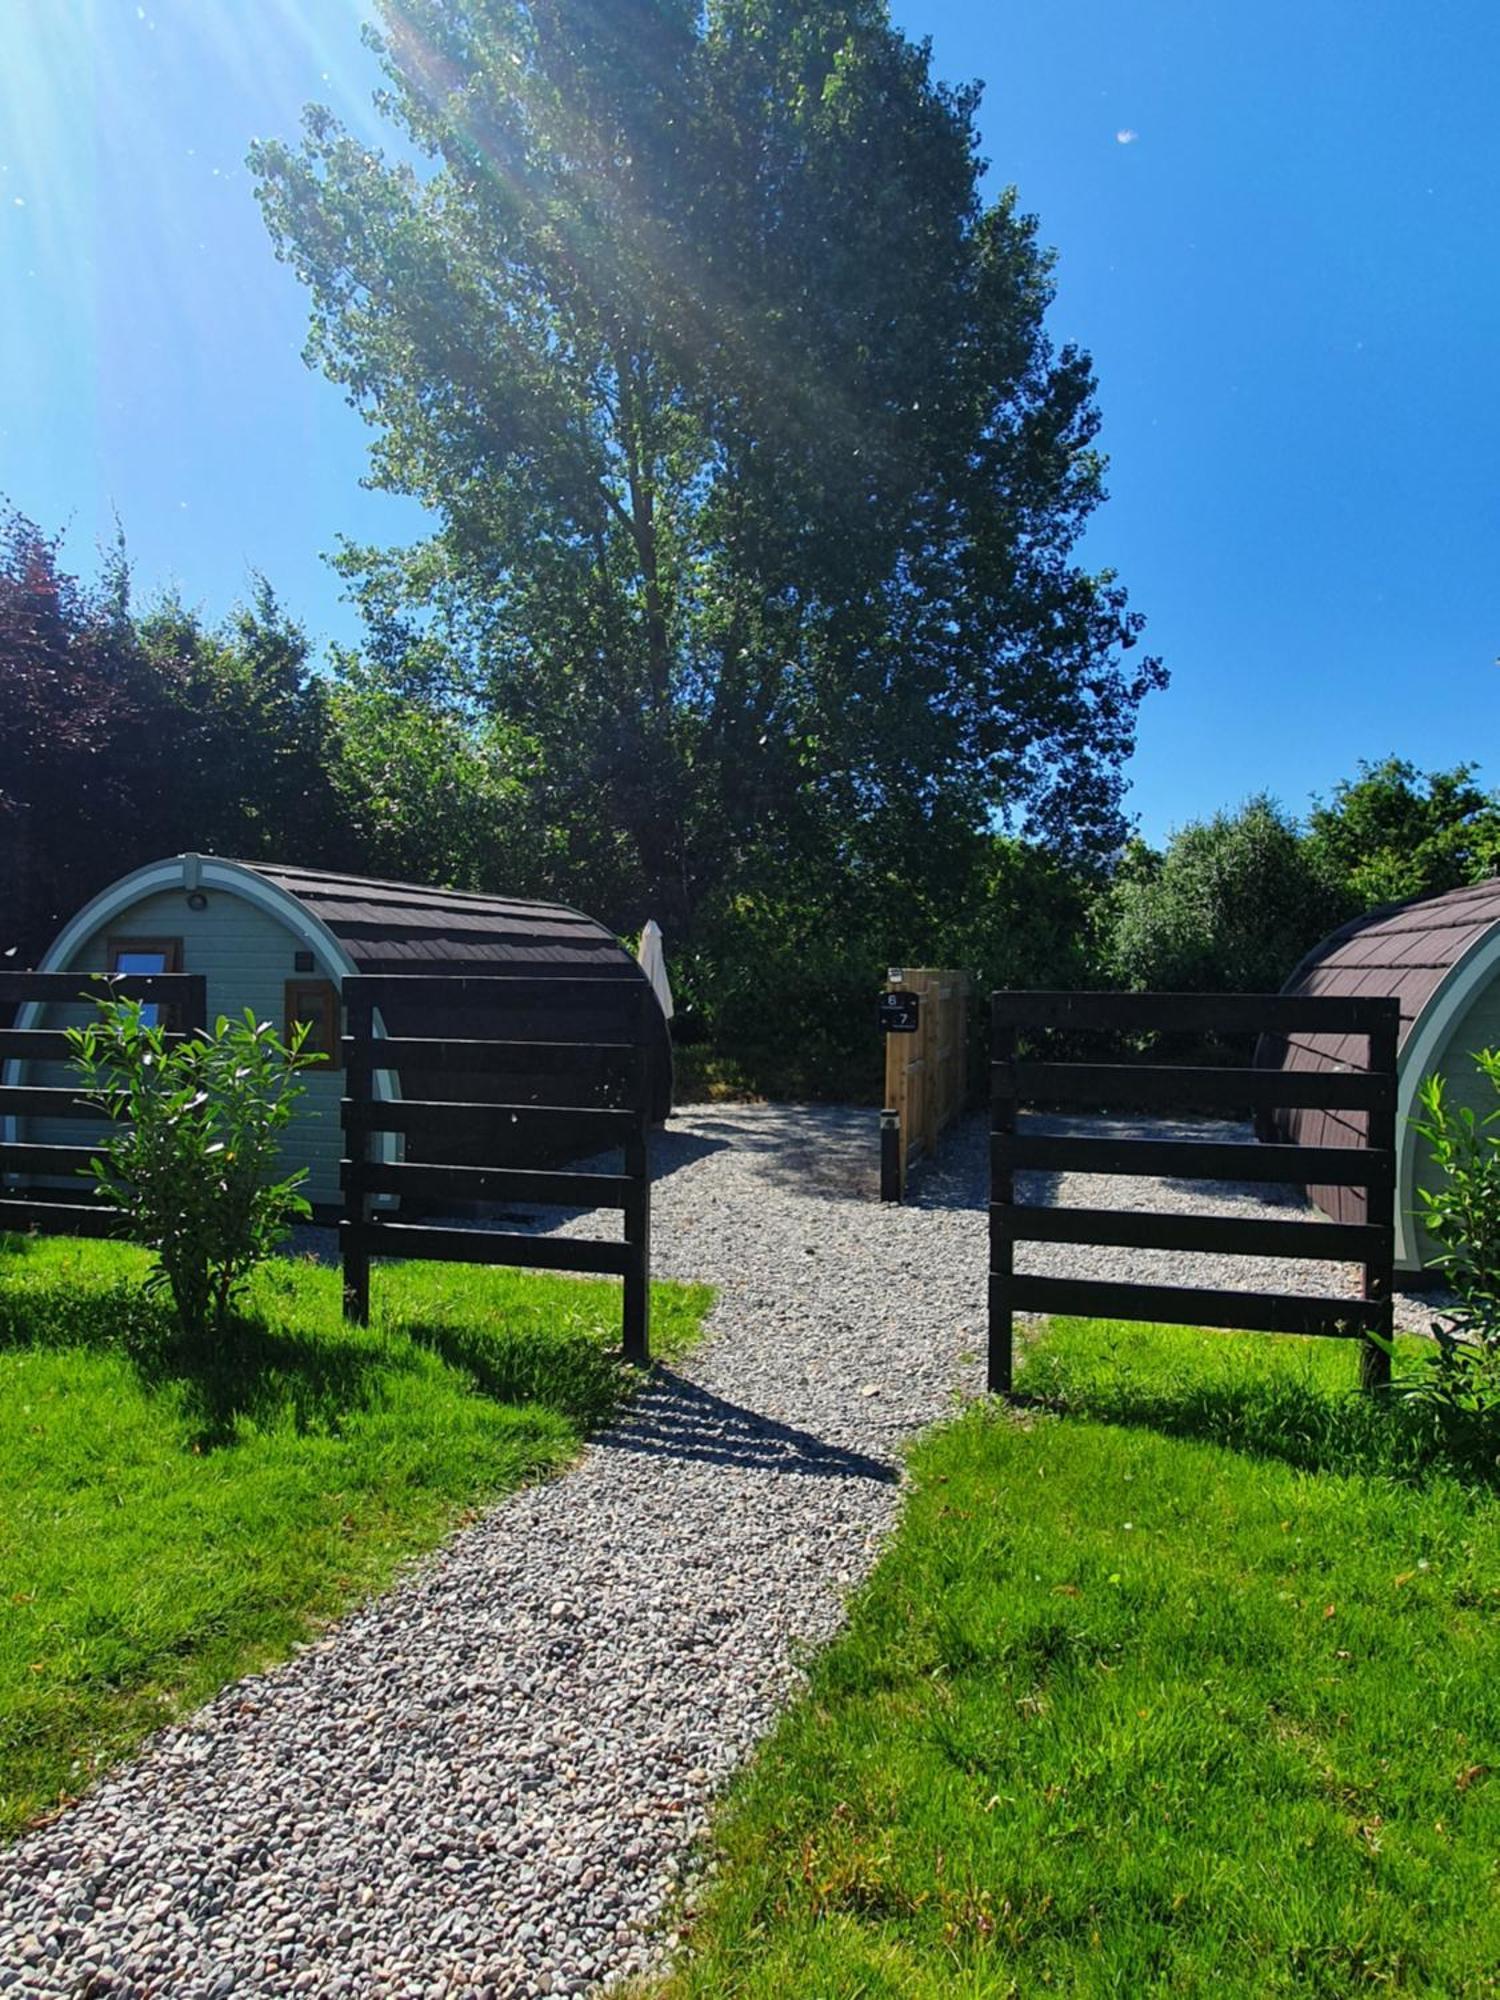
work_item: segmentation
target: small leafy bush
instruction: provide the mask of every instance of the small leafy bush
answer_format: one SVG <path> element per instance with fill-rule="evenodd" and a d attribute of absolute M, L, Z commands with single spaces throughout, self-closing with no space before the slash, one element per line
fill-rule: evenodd
<path fill-rule="evenodd" d="M 98 1020 L 68 1033 L 85 1092 L 122 1128 L 90 1165 L 99 1193 L 122 1211 L 122 1233 L 155 1254 L 147 1288 L 169 1293 L 182 1336 L 193 1342 L 223 1334 L 235 1299 L 252 1270 L 270 1254 L 294 1220 L 311 1212 L 299 1190 L 306 1170 L 278 1178 L 278 1140 L 304 1090 L 298 1074 L 323 1057 L 304 1050 L 306 1028 L 298 1028 L 290 1048 L 248 1009 L 240 1019 L 218 1018 L 212 1031 L 171 1043 L 163 1026 L 149 1022 L 139 1001 L 109 999 L 98 1002 Z"/>
<path fill-rule="evenodd" d="M 1500 1412 L 1500 1131 L 1500 1104 L 1483 1116 L 1453 1102 L 1445 1078 L 1436 1074 L 1423 1081 L 1419 1094 L 1423 1114 L 1413 1125 L 1427 1143 L 1441 1178 L 1435 1188 L 1418 1188 L 1419 1218 L 1439 1248 L 1434 1260 L 1455 1295 L 1456 1305 L 1432 1328 L 1437 1345 L 1431 1368 L 1417 1391 L 1454 1414 L 1480 1419 Z M 1478 1069 L 1500 1095 L 1500 1050 L 1481 1050 L 1474 1057 Z"/>

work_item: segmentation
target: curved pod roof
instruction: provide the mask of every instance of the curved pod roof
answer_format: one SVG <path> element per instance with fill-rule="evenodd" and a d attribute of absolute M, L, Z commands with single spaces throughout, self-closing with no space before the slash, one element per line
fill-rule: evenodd
<path fill-rule="evenodd" d="M 570 907 L 521 898 L 504 898 L 268 863 L 186 853 L 147 865 L 105 887 L 66 924 L 39 963 L 38 971 L 66 969 L 74 953 L 115 916 L 146 896 L 167 889 L 227 891 L 244 897 L 280 918 L 338 979 L 358 973 L 648 981 L 635 958 L 603 924 Z M 654 1061 L 654 1116 L 659 1120 L 670 1112 L 672 1054 L 664 1018 Z"/>
<path fill-rule="evenodd" d="M 1400 1002 L 1401 1030 L 1398 1063 L 1398 1192 L 1396 1220 L 1396 1262 L 1410 1268 L 1419 1262 L 1411 1216 L 1418 1139 L 1410 1124 L 1420 1081 L 1437 1065 L 1452 1030 L 1477 994 L 1500 975 L 1500 877 L 1482 883 L 1374 911 L 1335 931 L 1301 962 L 1285 985 L 1285 992 L 1314 995 L 1394 995 Z M 1309 1035 L 1264 1042 L 1256 1060 L 1300 1070 L 1363 1067 L 1367 1059 L 1364 1038 Z M 1312 1145 L 1351 1145 L 1363 1142 L 1363 1114 L 1320 1110 L 1283 1110 L 1270 1122 L 1277 1136 Z M 1309 1194 L 1338 1219 L 1360 1220 L 1364 1195 L 1359 1190 L 1311 1188 Z"/>

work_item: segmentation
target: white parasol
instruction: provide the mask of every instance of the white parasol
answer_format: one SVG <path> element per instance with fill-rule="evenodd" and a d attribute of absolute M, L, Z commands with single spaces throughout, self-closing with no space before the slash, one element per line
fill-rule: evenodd
<path fill-rule="evenodd" d="M 674 1004 L 667 972 L 662 931 L 653 918 L 647 922 L 641 934 L 637 954 L 638 960 L 661 1006 L 665 1018 L 671 1019 L 674 1012 Z"/>

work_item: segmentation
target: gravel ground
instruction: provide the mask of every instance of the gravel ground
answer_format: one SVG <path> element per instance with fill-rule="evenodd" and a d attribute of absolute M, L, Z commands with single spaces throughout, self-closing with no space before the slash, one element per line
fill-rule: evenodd
<path fill-rule="evenodd" d="M 511 1497 L 283 1667 L 237 1683 L 58 1819 L 0 1855 L 0 1994 L 205 1997 L 565 1995 L 643 1968 L 671 1942 L 657 1931 L 714 1791 L 789 1697 L 801 1652 L 830 1634 L 896 1514 L 902 1442 L 981 1384 L 986 1137 L 977 1122 L 958 1132 L 900 1210 L 877 1205 L 873 1114 L 830 1108 L 735 1106 L 683 1113 L 659 1144 L 654 1226 L 657 1275 L 710 1279 L 721 1291 L 709 1344 L 657 1382 L 564 1478 Z M 1026 1268 L 1331 1290 L 1349 1277 L 1316 1265 L 1201 1259 L 1032 1246 Z M 1025 1194 L 1229 1212 L 1263 1206 L 1263 1191 L 1096 1179 Z"/>

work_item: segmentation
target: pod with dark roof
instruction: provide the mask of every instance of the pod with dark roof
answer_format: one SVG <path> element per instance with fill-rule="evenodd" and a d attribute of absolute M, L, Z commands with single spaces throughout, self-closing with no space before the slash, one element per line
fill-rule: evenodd
<path fill-rule="evenodd" d="M 572 1031 L 602 1040 L 620 1039 L 618 1016 L 633 981 L 647 982 L 635 958 L 604 925 L 568 907 L 188 853 L 150 864 L 109 885 L 66 924 L 36 969 L 43 971 L 185 971 L 205 974 L 209 1018 L 250 1009 L 281 1027 L 302 1020 L 329 1061 L 314 1068 L 285 1147 L 287 1163 L 308 1168 L 307 1196 L 322 1209 L 339 1200 L 341 1078 L 337 1066 L 342 980 L 357 973 L 600 979 L 600 1008 L 568 1014 Z M 507 1101 L 542 1101 L 557 1085 L 513 1079 L 408 1076 L 383 1078 L 384 1090 L 409 1096 L 490 1098 L 503 1090 Z M 481 1037 L 496 1033 L 495 1024 L 471 1009 L 442 1008 L 440 1021 L 406 1009 L 400 1019 L 387 1007 L 384 1024 L 391 1035 Z M 651 1054 L 652 1118 L 664 1121 L 671 1106 L 672 1062 L 668 1025 L 662 1017 Z M 39 1143 L 86 1143 L 77 1122 L 29 1120 L 25 1137 Z M 547 1039 L 557 1026 L 545 1013 L 523 1020 L 508 1011 L 505 1032 L 512 1037 Z M 88 1010 L 28 1009 L 22 1026 L 67 1025 Z M 69 1073 L 60 1065 L 32 1063 L 13 1081 L 67 1083 Z"/>
<path fill-rule="evenodd" d="M 1398 1065 L 1398 1172 L 1396 1214 L 1397 1268 L 1413 1272 L 1431 1260 L 1432 1246 L 1417 1219 L 1419 1187 L 1434 1184 L 1426 1146 L 1412 1125 L 1420 1083 L 1435 1071 L 1447 1078 L 1454 1101 L 1483 1116 L 1497 1107 L 1494 1092 L 1473 1063 L 1475 1050 L 1500 1047 L 1500 879 L 1377 910 L 1332 933 L 1296 967 L 1284 990 L 1292 994 L 1395 995 L 1401 1004 L 1401 1032 Z M 1362 1144 L 1364 1113 L 1287 1108 L 1262 1119 L 1260 1137 L 1317 1146 Z M 1257 1062 L 1301 1070 L 1362 1067 L 1366 1056 L 1362 1039 L 1308 1035 L 1286 1041 L 1266 1037 L 1257 1052 Z M 1308 1187 L 1309 1197 L 1336 1221 L 1363 1220 L 1365 1199 L 1363 1189 Z"/>

